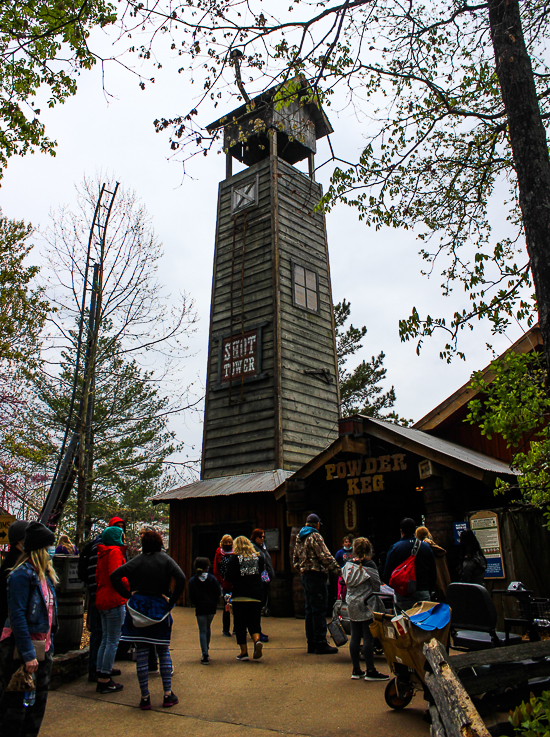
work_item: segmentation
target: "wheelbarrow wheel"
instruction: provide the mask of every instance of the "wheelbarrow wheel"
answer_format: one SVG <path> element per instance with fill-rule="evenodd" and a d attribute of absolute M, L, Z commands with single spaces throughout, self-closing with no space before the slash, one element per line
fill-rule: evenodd
<path fill-rule="evenodd" d="M 414 693 L 412 687 L 403 698 L 398 695 L 397 688 L 396 678 L 392 678 L 387 685 L 385 691 L 385 700 L 388 706 L 394 709 L 399 710 L 405 708 L 412 700 Z"/>

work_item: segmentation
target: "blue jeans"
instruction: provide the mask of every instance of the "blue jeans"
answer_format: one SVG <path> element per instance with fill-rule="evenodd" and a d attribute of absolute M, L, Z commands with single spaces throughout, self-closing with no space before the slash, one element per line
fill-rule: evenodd
<path fill-rule="evenodd" d="M 88 669 L 90 675 L 95 675 L 97 668 L 97 657 L 102 638 L 102 631 L 101 616 L 95 605 L 95 599 L 90 597 L 88 605 L 88 625 L 90 629 L 89 652 L 89 658 Z"/>
<path fill-rule="evenodd" d="M 211 639 L 211 624 L 215 614 L 208 614 L 206 615 L 196 615 L 199 632 L 199 636 L 201 651 L 203 656 L 208 655 L 210 639 Z"/>
<path fill-rule="evenodd" d="M 306 572 L 302 576 L 302 583 L 304 588 L 305 598 L 305 624 L 306 636 L 308 643 L 315 644 L 321 644 L 327 641 L 326 611 L 328 602 L 328 592 L 327 579 L 324 574 L 312 571 Z"/>
<path fill-rule="evenodd" d="M 98 675 L 105 677 L 109 677 L 113 666 L 124 620 L 125 614 L 125 606 L 122 605 L 111 609 L 100 611 L 102 628 L 102 638 L 98 653 L 96 667 Z"/>

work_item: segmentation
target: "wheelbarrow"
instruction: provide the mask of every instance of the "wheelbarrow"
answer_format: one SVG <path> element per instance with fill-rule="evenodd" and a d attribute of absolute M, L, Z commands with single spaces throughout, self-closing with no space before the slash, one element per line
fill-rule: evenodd
<path fill-rule="evenodd" d="M 417 691 L 424 690 L 425 698 L 429 699 L 429 694 L 424 679 L 426 658 L 423 653 L 423 645 L 434 637 L 447 648 L 450 628 L 450 608 L 446 605 L 433 602 L 421 602 L 412 608 L 396 616 L 378 613 L 374 613 L 374 619 L 370 626 L 373 637 L 378 638 L 389 666 L 394 676 L 388 683 L 385 692 L 386 703 L 393 709 L 403 709 L 408 705 Z"/>

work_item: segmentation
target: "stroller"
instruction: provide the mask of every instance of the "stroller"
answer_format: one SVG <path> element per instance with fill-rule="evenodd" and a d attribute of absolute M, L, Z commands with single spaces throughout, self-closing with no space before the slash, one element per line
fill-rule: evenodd
<path fill-rule="evenodd" d="M 395 677 L 388 682 L 385 692 L 386 703 L 393 709 L 403 709 L 410 703 L 416 691 L 423 690 L 428 697 L 424 680 L 424 672 L 425 657 L 422 650 L 424 644 L 434 637 L 446 647 L 448 642 L 450 627 L 450 609 L 447 605 L 430 602 L 421 602 L 400 615 L 395 616 L 384 614 L 374 613 L 374 619 L 370 627 L 373 637 L 378 638 L 389 666 Z"/>

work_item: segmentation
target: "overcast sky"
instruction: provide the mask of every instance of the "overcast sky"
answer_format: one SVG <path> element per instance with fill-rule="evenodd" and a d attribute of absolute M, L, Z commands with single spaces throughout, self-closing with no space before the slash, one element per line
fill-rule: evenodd
<path fill-rule="evenodd" d="M 156 83 L 141 91 L 134 76 L 114 69 L 107 73 L 107 88 L 114 97 L 107 99 L 102 88 L 99 68 L 80 77 L 77 96 L 51 111 L 43 104 L 41 116 L 49 135 L 59 141 L 56 158 L 38 154 L 10 161 L 0 191 L 0 204 L 5 216 L 30 221 L 35 227 L 47 227 L 49 210 L 74 203 L 74 185 L 86 174 L 92 176 L 100 170 L 116 178 L 123 186 L 134 188 L 152 216 L 155 232 L 165 247 L 159 277 L 172 294 L 185 290 L 194 299 L 200 318 L 198 331 L 190 342 L 191 356 L 180 368 L 189 381 L 197 378 L 202 385 L 205 377 L 218 181 L 225 176 L 225 156 L 213 154 L 195 159 L 190 170 L 194 178 L 182 178 L 182 165 L 169 159 L 168 134 L 155 134 L 152 120 L 187 112 L 198 90 L 167 66 L 157 74 Z M 492 358 L 485 345 L 488 340 L 500 353 L 522 334 L 518 325 L 505 336 L 492 339 L 487 328 L 464 332 L 461 344 L 467 355 L 466 362 L 456 359 L 450 366 L 437 357 L 444 343 L 442 335 L 426 340 L 419 358 L 414 343 L 401 343 L 398 334 L 398 319 L 408 316 L 414 304 L 421 316 L 458 306 L 440 296 L 440 279 L 421 277 L 420 245 L 411 233 L 386 229 L 376 232 L 359 222 L 355 211 L 340 205 L 327 216 L 327 224 L 334 302 L 346 298 L 352 304 L 352 321 L 356 326 L 367 325 L 368 332 L 358 361 L 384 350 L 388 379 L 386 389 L 394 384 L 397 396 L 396 411 L 416 421 L 463 384 L 474 370 L 484 367 Z M 331 140 L 339 155 L 351 158 L 361 150 L 363 125 L 346 109 L 341 112 L 327 111 L 334 129 Z M 200 452 L 202 427 L 198 417 L 174 420 L 180 441 L 184 440 L 192 457 Z M 239 106 L 235 101 L 213 110 L 200 109 L 202 125 Z M 319 142 L 317 165 L 329 157 L 326 140 Z M 330 164 L 322 168 L 317 177 L 326 190 L 331 169 Z M 496 202 L 493 215 L 505 234 L 505 222 Z M 36 237 L 34 258 L 39 261 L 40 237 Z"/>

